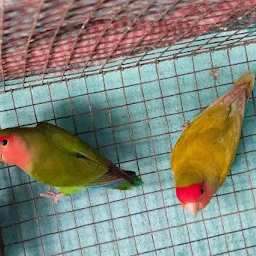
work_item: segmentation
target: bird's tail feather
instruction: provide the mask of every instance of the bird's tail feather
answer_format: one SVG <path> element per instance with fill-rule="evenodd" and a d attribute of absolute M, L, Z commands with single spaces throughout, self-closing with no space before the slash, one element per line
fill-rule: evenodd
<path fill-rule="evenodd" d="M 133 187 L 136 187 L 142 185 L 143 183 L 140 177 L 137 176 L 135 172 L 127 171 L 125 172 L 130 176 L 133 181 L 133 183 L 132 185 L 129 181 L 125 180 L 124 180 L 118 184 L 117 184 L 113 187 L 111 188 L 115 189 L 122 190 L 127 190 Z"/>
<path fill-rule="evenodd" d="M 249 97 L 251 92 L 252 92 L 254 86 L 254 82 L 255 78 L 253 73 L 250 70 L 246 72 L 239 77 L 234 84 L 234 87 L 236 87 L 246 84 L 248 84 L 246 95 L 247 97 L 247 101 Z"/>
<path fill-rule="evenodd" d="M 133 187 L 139 186 L 143 183 L 141 179 L 137 176 L 135 172 L 131 171 L 126 171 L 122 170 L 122 173 L 126 173 L 124 174 L 126 175 L 118 176 L 110 170 L 102 176 L 97 179 L 86 184 L 86 187 L 91 188 L 111 188 L 121 190 L 127 190 Z M 128 179 L 125 178 L 128 177 Z"/>

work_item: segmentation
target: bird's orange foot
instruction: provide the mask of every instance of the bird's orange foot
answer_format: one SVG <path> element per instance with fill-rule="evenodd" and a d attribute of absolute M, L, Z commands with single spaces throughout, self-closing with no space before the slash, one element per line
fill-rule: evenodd
<path fill-rule="evenodd" d="M 59 200 L 63 195 L 64 194 L 60 193 L 51 192 L 50 191 L 46 193 L 40 193 L 40 197 L 42 197 L 52 199 L 54 204 L 57 204 Z"/>
<path fill-rule="evenodd" d="M 182 132 L 183 131 L 187 129 L 189 127 L 190 123 L 188 120 L 186 120 L 181 127 Z"/>

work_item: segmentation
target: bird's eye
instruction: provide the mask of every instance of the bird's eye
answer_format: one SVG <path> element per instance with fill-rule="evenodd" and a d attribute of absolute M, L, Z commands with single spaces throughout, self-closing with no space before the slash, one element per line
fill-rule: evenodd
<path fill-rule="evenodd" d="M 3 139 L 1 143 L 3 145 L 1 146 L 6 146 L 8 144 L 8 140 L 7 139 Z"/>
<path fill-rule="evenodd" d="M 202 187 L 201 190 L 201 196 L 204 192 L 204 189 Z"/>

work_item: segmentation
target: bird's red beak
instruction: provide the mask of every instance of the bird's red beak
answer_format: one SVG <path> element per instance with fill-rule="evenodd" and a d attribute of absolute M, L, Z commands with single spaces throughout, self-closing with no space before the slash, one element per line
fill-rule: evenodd
<path fill-rule="evenodd" d="M 199 205 L 196 201 L 195 203 L 187 203 L 182 206 L 194 216 L 196 216 L 199 210 Z"/>

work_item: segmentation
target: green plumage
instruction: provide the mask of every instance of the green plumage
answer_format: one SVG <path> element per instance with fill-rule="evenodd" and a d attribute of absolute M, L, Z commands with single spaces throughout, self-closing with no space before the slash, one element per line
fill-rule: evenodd
<path fill-rule="evenodd" d="M 58 189 L 65 195 L 71 194 L 83 188 L 93 186 L 103 186 L 113 184 L 119 182 L 118 186 L 112 188 L 121 189 L 129 189 L 130 187 L 140 185 L 141 181 L 134 172 L 126 172 L 115 166 L 107 159 L 99 155 L 97 151 L 83 141 L 78 137 L 58 127 L 45 122 L 39 124 L 34 128 L 12 128 L 0 131 L 0 135 L 10 135 L 14 134 L 20 137 L 25 142 L 32 159 L 30 165 L 26 171 L 27 173 L 37 180 L 45 184 L 56 187 Z M 126 181 L 126 176 L 135 182 Z"/>

